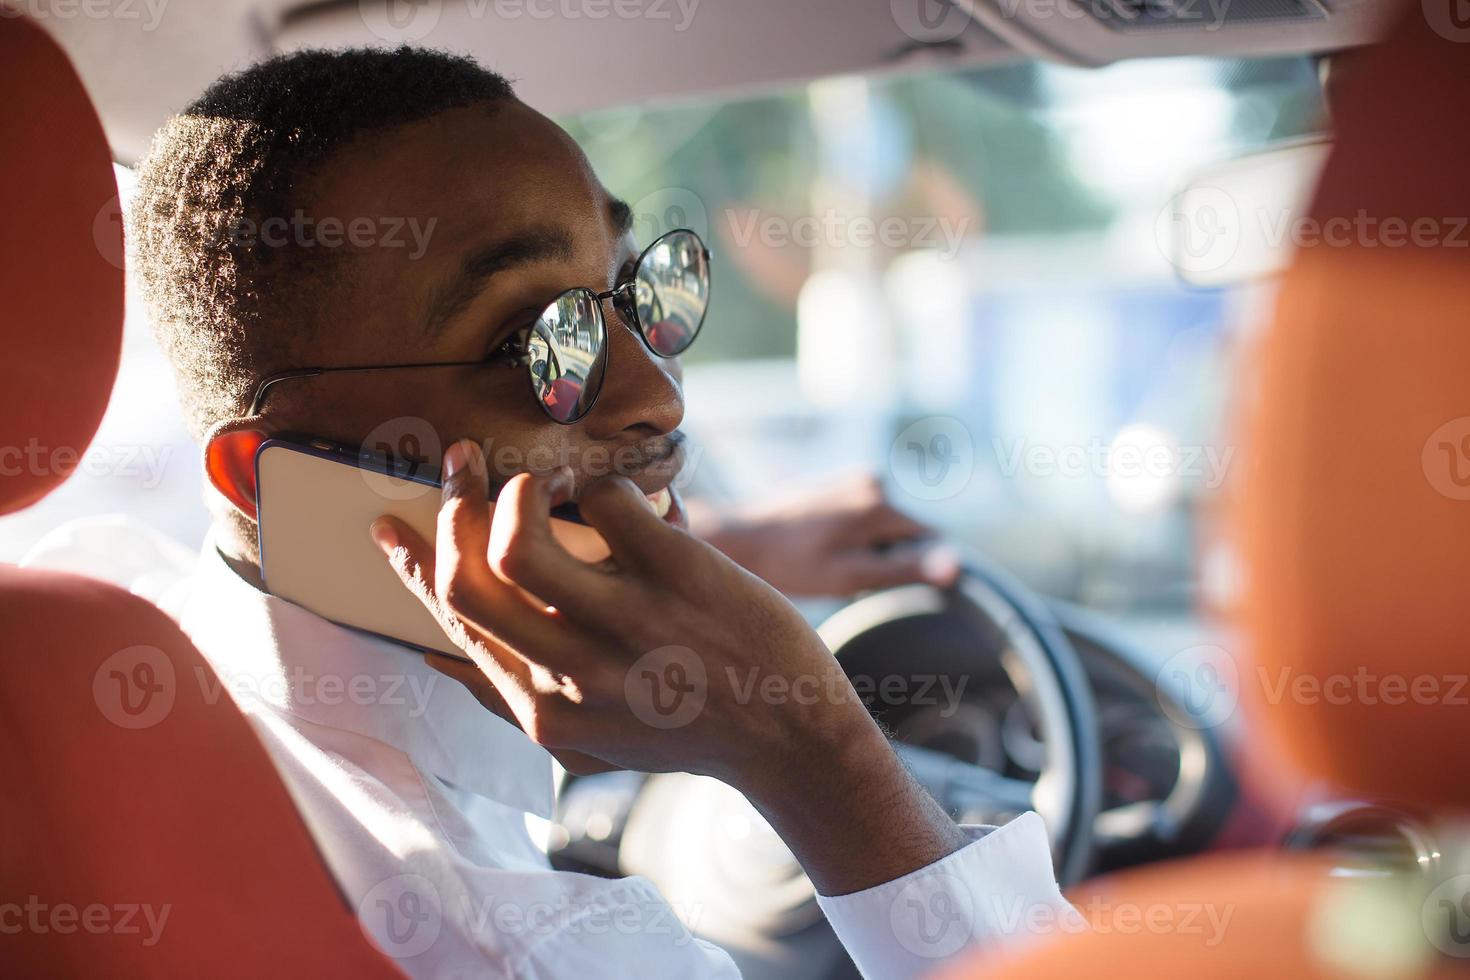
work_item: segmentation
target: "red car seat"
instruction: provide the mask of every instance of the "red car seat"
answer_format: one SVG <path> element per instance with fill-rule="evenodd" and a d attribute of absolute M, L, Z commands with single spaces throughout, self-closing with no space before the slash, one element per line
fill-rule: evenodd
<path fill-rule="evenodd" d="M 402 975 L 371 944 L 335 885 L 264 750 L 198 653 L 169 618 L 141 599 L 95 580 L 0 565 L 0 974 L 9 977 L 235 977 L 292 976 L 389 977 Z M 8 225 L 0 243 L 0 455 L 0 514 L 16 511 L 39 499 L 76 469 L 107 404 L 119 358 L 123 317 L 122 248 L 110 154 L 99 120 L 66 56 L 34 22 L 0 16 L 0 213 Z"/>

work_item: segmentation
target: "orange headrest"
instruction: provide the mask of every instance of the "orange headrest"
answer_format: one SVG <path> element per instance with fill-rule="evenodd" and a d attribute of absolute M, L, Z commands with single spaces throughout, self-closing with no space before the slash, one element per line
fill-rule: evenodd
<path fill-rule="evenodd" d="M 1258 393 L 1247 427 L 1251 467 L 1241 491 L 1240 528 L 1247 575 L 1244 619 L 1255 662 L 1242 680 L 1247 702 L 1300 765 L 1351 793 L 1445 807 L 1470 804 L 1470 755 L 1461 750 L 1470 722 L 1470 346 L 1470 187 L 1463 170 L 1470 157 L 1470 129 L 1461 122 L 1470 97 L 1466 46 L 1434 30 L 1416 3 L 1385 46 L 1366 52 L 1334 89 L 1338 140 L 1308 219 L 1320 243 L 1303 249 L 1282 287 L 1273 325 L 1262 341 L 1256 366 Z"/>
<path fill-rule="evenodd" d="M 75 469 L 104 414 L 118 365 L 123 318 L 122 230 L 108 145 L 99 120 L 82 85 L 64 53 L 41 29 L 26 20 L 0 16 L 0 178 L 0 214 L 8 227 L 0 237 L 0 478 L 0 514 L 16 511 L 41 498 Z"/>

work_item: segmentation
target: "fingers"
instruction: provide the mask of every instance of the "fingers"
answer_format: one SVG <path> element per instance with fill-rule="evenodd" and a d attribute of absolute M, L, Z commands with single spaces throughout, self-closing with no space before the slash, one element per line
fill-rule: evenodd
<path fill-rule="evenodd" d="M 882 482 L 871 475 L 864 475 L 838 483 L 833 489 L 834 499 L 841 502 L 837 511 L 846 517 L 839 536 L 848 543 L 879 544 L 915 540 L 934 536 L 932 529 L 904 513 L 889 502 Z"/>
<path fill-rule="evenodd" d="M 558 645 L 564 645 L 542 609 L 492 571 L 488 559 L 491 525 L 488 492 L 487 468 L 479 447 L 471 440 L 459 440 L 445 454 L 442 480 L 444 496 L 437 523 L 434 589 L 445 610 L 485 631 L 504 637 L 512 646 L 533 651 L 535 656 L 557 660 Z"/>
<path fill-rule="evenodd" d="M 478 664 L 435 652 L 427 652 L 425 656 L 426 663 L 440 673 L 457 681 L 469 690 L 482 705 L 512 724 L 516 724 L 515 716 L 507 701 L 482 668 Z"/>
<path fill-rule="evenodd" d="M 370 530 L 375 541 L 387 556 L 390 564 L 408 590 L 428 609 L 456 647 L 462 650 L 482 669 L 498 653 L 508 656 L 515 656 L 511 651 L 498 649 L 487 627 L 461 616 L 443 602 L 435 584 L 437 577 L 435 551 L 418 532 L 402 521 L 392 516 L 383 516 L 373 523 Z"/>
<path fill-rule="evenodd" d="M 620 605 L 611 576 L 576 559 L 554 538 L 550 525 L 550 509 L 570 499 L 573 488 L 572 472 L 564 468 L 547 475 L 520 474 L 509 481 L 499 494 L 490 528 L 488 566 L 504 586 L 518 586 L 549 603 L 574 620 L 597 626 L 618 615 Z"/>
<path fill-rule="evenodd" d="M 446 455 L 443 502 L 439 515 L 434 548 L 406 523 L 391 516 L 380 517 L 371 527 L 372 535 L 405 586 L 426 606 L 455 645 L 466 652 L 484 670 L 489 658 L 523 660 L 530 656 L 553 668 L 565 667 L 579 648 L 575 634 L 489 571 L 486 555 L 489 519 L 483 458 L 473 443 L 456 443 Z"/>
<path fill-rule="evenodd" d="M 579 508 L 582 515 L 607 543 L 616 562 L 623 567 L 666 572 L 673 555 L 670 549 L 678 546 L 671 541 L 679 532 L 655 514 L 641 491 L 628 479 L 621 477 L 608 477 L 590 484 L 583 492 L 579 500 Z"/>
<path fill-rule="evenodd" d="M 468 592 L 478 588 L 494 589 L 499 583 L 490 572 L 486 557 L 489 539 L 488 479 L 485 462 L 479 447 L 469 440 L 460 440 L 451 445 L 444 455 L 442 471 L 442 501 L 437 524 L 436 549 L 443 568 L 443 577 L 434 579 L 436 588 L 446 602 L 450 601 L 454 589 L 461 586 Z"/>
<path fill-rule="evenodd" d="M 861 529 L 868 540 L 876 542 L 900 542 L 932 537 L 934 533 L 932 529 L 900 511 L 885 501 L 879 504 L 864 514 L 861 523 Z"/>
<path fill-rule="evenodd" d="M 835 559 L 837 567 L 834 572 L 843 593 L 850 593 L 910 584 L 928 584 L 941 588 L 949 588 L 955 585 L 962 572 L 959 555 L 948 544 L 934 543 L 929 545 L 897 547 L 882 551 L 858 550 L 846 553 Z"/>

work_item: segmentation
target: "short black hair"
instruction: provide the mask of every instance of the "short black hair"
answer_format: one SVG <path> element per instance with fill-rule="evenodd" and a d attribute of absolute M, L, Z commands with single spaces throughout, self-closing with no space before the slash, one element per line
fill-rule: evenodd
<path fill-rule="evenodd" d="M 406 46 L 395 49 L 307 50 L 275 57 L 220 79 L 159 131 L 138 171 L 138 184 L 129 215 L 129 257 L 157 337 L 174 370 L 189 429 L 200 440 L 217 422 L 242 413 L 261 374 L 276 370 L 309 325 L 331 280 L 334 263 L 319 249 L 263 248 L 237 230 L 298 213 L 305 181 L 339 151 L 362 136 L 427 118 L 444 110 L 514 98 L 510 81 L 466 57 Z"/>

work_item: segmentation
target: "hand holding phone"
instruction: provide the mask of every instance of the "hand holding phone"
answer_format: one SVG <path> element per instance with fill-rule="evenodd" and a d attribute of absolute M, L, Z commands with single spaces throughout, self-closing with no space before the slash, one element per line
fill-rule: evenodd
<path fill-rule="evenodd" d="M 442 496 L 437 471 L 378 453 L 357 451 L 312 437 L 287 434 L 265 441 L 256 453 L 257 516 L 262 575 L 267 591 L 342 625 L 384 637 L 416 648 L 467 659 L 426 608 L 407 591 L 383 560 L 369 533 L 376 519 L 388 514 L 432 540 Z M 599 534 L 582 522 L 575 508 L 564 507 L 551 522 L 552 531 L 570 555 L 590 564 L 606 559 L 611 552 Z"/>

